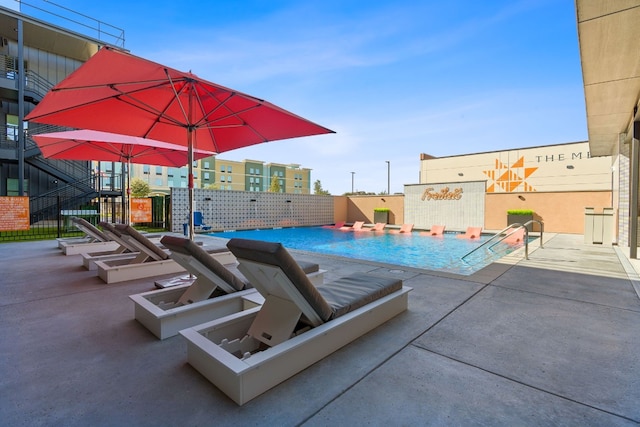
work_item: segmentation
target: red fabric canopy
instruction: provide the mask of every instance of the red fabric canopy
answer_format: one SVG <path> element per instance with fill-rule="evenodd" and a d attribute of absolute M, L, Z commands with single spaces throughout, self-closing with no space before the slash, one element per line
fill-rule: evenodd
<path fill-rule="evenodd" d="M 181 72 L 121 51 L 105 47 L 51 90 L 25 119 L 30 121 L 79 128 L 91 129 L 143 137 L 189 146 L 188 131 L 192 131 L 193 147 L 220 153 L 238 148 L 275 140 L 329 133 L 332 131 L 258 98 L 206 81 L 190 73 Z"/>
<path fill-rule="evenodd" d="M 187 146 L 190 154 L 197 148 L 218 153 L 269 141 L 334 132 L 263 100 L 204 80 L 191 73 L 181 72 L 113 48 L 104 47 L 51 90 L 26 118 L 26 120 L 56 125 L 97 130 L 154 139 Z M 189 204 L 191 220 L 189 236 L 193 238 L 193 181 L 192 162 L 189 160 Z"/>
<path fill-rule="evenodd" d="M 69 131 L 32 135 L 45 157 L 58 159 L 92 161 L 110 161 L 179 167 L 186 165 L 188 161 L 188 152 L 185 146 L 150 139 L 90 130 L 75 130 Z M 214 155 L 214 153 L 202 150 L 194 150 L 194 160 Z"/>

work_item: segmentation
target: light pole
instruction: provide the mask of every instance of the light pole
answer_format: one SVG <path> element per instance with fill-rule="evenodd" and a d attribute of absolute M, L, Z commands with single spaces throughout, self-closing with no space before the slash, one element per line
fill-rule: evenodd
<path fill-rule="evenodd" d="M 387 165 L 388 184 L 387 195 L 390 195 L 390 161 L 386 161 Z"/>
<path fill-rule="evenodd" d="M 354 191 L 354 178 L 355 172 L 350 172 L 352 175 L 352 188 L 351 192 L 353 195 Z"/>

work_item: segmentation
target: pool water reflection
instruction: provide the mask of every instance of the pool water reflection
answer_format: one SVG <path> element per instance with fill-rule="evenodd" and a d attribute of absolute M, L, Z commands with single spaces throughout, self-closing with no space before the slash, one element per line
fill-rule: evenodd
<path fill-rule="evenodd" d="M 445 233 L 440 237 L 422 236 L 416 232 L 409 234 L 400 234 L 342 231 L 317 227 L 296 228 L 268 229 L 211 233 L 208 235 L 225 238 L 241 238 L 282 243 L 287 248 L 307 251 L 423 269 L 435 270 L 464 275 L 470 275 L 520 246 L 500 245 L 499 251 L 489 254 L 491 256 L 474 257 L 474 266 L 460 259 L 491 236 L 485 234 L 478 240 L 458 239 L 455 233 Z"/>

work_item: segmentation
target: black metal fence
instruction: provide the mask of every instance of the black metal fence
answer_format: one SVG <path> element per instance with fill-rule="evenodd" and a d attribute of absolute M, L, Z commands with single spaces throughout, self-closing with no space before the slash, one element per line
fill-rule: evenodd
<path fill-rule="evenodd" d="M 45 197 L 39 197 L 30 201 L 30 230 L 6 231 L 0 231 L 0 242 L 5 242 L 53 239 L 63 237 L 79 236 L 84 234 L 73 226 L 70 218 L 74 216 L 83 218 L 95 225 L 102 221 L 114 223 L 126 223 L 126 214 L 122 197 L 115 197 L 111 196 L 96 198 L 87 203 L 82 203 L 69 196 L 54 195 Z M 147 231 L 160 231 L 167 230 L 170 224 L 170 196 L 156 196 L 151 198 L 152 213 L 150 222 L 131 224 L 137 229 Z"/>

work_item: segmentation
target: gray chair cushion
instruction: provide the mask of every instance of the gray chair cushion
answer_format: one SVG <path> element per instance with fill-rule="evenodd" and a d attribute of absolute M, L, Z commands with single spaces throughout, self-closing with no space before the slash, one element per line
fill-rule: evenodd
<path fill-rule="evenodd" d="M 82 218 L 78 217 L 72 217 L 71 220 L 74 223 L 78 224 L 91 232 L 94 237 L 103 242 L 107 242 L 111 240 L 99 229 L 89 222 Z"/>
<path fill-rule="evenodd" d="M 331 307 L 333 313 L 331 317 L 333 319 L 348 313 L 385 296 L 402 289 L 402 280 L 377 276 L 366 273 L 357 273 L 346 277 L 340 278 L 332 282 L 318 286 L 317 289 Z"/>
<path fill-rule="evenodd" d="M 113 224 L 106 222 L 103 221 L 98 224 L 104 229 L 102 230 L 106 230 L 112 233 L 118 237 L 121 237 L 121 235 L 120 231 L 117 230 Z"/>
<path fill-rule="evenodd" d="M 128 224 L 116 224 L 115 226 L 118 231 L 122 234 L 127 235 L 131 237 L 140 243 L 150 252 L 152 252 L 158 256 L 162 260 L 169 259 L 169 255 L 164 251 L 154 244 L 145 236 L 140 233 Z"/>
<path fill-rule="evenodd" d="M 245 287 L 245 282 L 236 276 L 201 247 L 189 239 L 172 236 L 163 236 L 161 242 L 164 246 L 173 252 L 176 252 L 191 256 L 204 265 L 215 274 L 235 289 L 241 292 Z"/>
<path fill-rule="evenodd" d="M 297 263 L 280 243 L 267 242 L 261 241 L 233 238 L 226 245 L 237 258 L 277 266 L 280 268 L 312 308 L 317 315 L 325 322 L 330 319 L 333 313 L 331 308 L 309 280 L 304 272 Z"/>
<path fill-rule="evenodd" d="M 356 273 L 316 287 L 315 288 L 295 261 L 280 243 L 275 243 L 241 239 L 232 239 L 226 244 L 237 258 L 277 266 L 282 270 L 300 293 L 318 315 L 325 322 L 336 318 L 401 289 L 403 283 L 401 279 L 383 277 L 365 273 Z"/>

